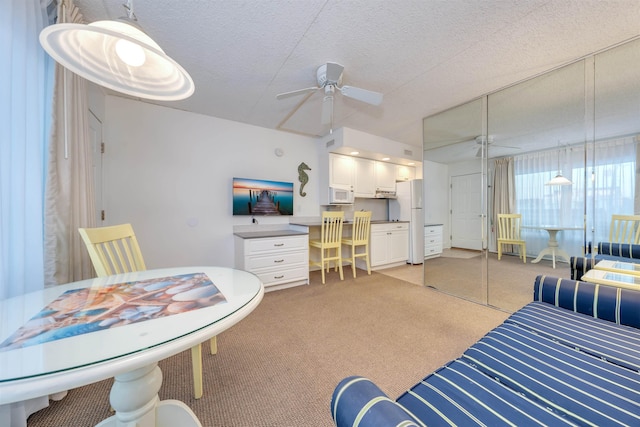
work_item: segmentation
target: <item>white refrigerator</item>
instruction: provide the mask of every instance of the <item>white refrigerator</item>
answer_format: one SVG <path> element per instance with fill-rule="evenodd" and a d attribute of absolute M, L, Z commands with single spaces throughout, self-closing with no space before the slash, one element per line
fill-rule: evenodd
<path fill-rule="evenodd" d="M 389 200 L 389 221 L 409 221 L 409 254 L 408 263 L 413 264 L 422 264 L 424 261 L 424 230 L 423 201 L 423 180 L 419 179 L 403 182 L 396 183 L 396 199 Z"/>

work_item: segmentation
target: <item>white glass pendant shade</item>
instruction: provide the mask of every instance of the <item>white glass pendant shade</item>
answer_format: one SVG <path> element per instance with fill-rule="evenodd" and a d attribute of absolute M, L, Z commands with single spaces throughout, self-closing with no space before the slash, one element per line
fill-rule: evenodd
<path fill-rule="evenodd" d="M 136 97 L 168 101 L 185 99 L 194 93 L 194 84 L 189 74 L 175 61 L 164 53 L 157 44 L 134 24 L 123 19 L 114 21 L 98 21 L 87 25 L 67 23 L 51 25 L 43 29 L 40 35 L 40 43 L 50 56 L 66 68 L 90 81 L 110 89 Z"/>
<path fill-rule="evenodd" d="M 546 183 L 546 185 L 572 185 L 572 182 L 561 174 L 562 173 L 558 173 L 558 175 L 557 175 Z"/>

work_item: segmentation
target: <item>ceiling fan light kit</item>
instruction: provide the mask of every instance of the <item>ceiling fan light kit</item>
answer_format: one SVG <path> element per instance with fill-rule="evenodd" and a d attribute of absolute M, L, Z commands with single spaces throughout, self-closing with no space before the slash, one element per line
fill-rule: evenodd
<path fill-rule="evenodd" d="M 128 17 L 112 20 L 97 21 L 90 24 L 63 23 L 50 25 L 42 30 L 39 37 L 41 45 L 49 55 L 64 67 L 78 75 L 99 85 L 131 96 L 154 100 L 171 101 L 185 99 L 192 95 L 195 89 L 192 78 L 177 62 L 165 54 L 158 44 L 140 29 L 135 22 L 130 1 L 125 7 L 130 12 Z"/>
<path fill-rule="evenodd" d="M 292 91 L 279 94 L 275 97 L 278 99 L 283 99 L 324 89 L 324 95 L 322 107 L 322 112 L 321 123 L 333 126 L 333 106 L 334 96 L 336 89 L 344 96 L 372 105 L 380 105 L 383 99 L 383 95 L 377 92 L 350 86 L 342 86 L 344 66 L 333 62 L 329 62 L 318 67 L 316 74 L 316 78 L 317 86 Z"/>

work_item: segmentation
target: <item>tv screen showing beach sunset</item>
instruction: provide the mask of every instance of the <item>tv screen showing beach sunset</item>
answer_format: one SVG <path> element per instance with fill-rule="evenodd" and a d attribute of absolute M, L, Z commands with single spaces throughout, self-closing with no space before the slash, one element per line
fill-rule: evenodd
<path fill-rule="evenodd" d="M 233 215 L 293 215 L 293 183 L 289 182 L 285 182 L 240 178 L 233 178 Z"/>

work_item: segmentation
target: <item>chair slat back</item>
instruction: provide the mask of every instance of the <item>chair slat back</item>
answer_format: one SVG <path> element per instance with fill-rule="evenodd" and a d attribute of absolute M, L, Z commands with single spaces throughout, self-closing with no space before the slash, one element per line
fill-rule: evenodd
<path fill-rule="evenodd" d="M 335 248 L 340 247 L 341 243 L 344 217 L 344 211 L 334 212 L 325 211 L 322 215 L 321 236 L 322 243 L 325 248 Z"/>
<path fill-rule="evenodd" d="M 354 220 L 352 228 L 352 240 L 355 245 L 359 245 L 366 244 L 369 239 L 370 231 L 371 211 L 358 211 L 354 213 Z"/>
<path fill-rule="evenodd" d="M 131 224 L 120 224 L 122 225 L 94 228 L 79 228 L 79 232 L 86 246 L 93 265 L 98 277 L 102 277 L 112 275 L 136 271 L 147 270 L 134 232 Z"/>
<path fill-rule="evenodd" d="M 521 227 L 521 214 L 498 214 L 498 224 L 499 230 L 498 238 L 501 240 L 521 240 L 520 225 Z"/>
<path fill-rule="evenodd" d="M 636 244 L 640 243 L 640 215 L 620 215 L 614 214 L 611 221 L 609 237 L 609 241 L 613 243 L 619 243 Z"/>

